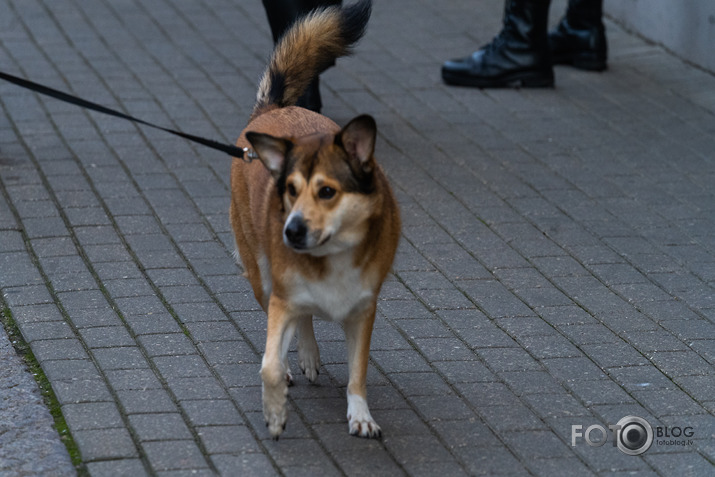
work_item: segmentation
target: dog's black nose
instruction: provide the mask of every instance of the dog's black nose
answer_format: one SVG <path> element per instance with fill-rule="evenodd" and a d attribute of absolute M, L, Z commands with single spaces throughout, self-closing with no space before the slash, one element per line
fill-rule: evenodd
<path fill-rule="evenodd" d="M 289 245 L 296 249 L 305 248 L 306 244 L 307 230 L 308 232 L 307 226 L 302 216 L 296 215 L 289 220 L 284 229 L 284 235 Z"/>

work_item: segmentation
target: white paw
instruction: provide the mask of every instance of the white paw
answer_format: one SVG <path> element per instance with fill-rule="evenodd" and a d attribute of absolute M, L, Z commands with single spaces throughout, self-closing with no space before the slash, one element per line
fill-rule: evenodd
<path fill-rule="evenodd" d="M 349 423 L 349 431 L 351 435 L 368 438 L 377 438 L 381 437 L 381 428 L 372 417 L 369 411 L 366 400 L 360 396 L 348 394 L 348 411 L 347 416 Z"/>
<path fill-rule="evenodd" d="M 313 339 L 312 343 L 307 344 L 302 341 L 300 342 L 298 347 L 299 365 L 305 375 L 310 382 L 315 382 L 319 374 L 320 362 L 319 350 L 315 341 Z"/>
<path fill-rule="evenodd" d="M 263 412 L 267 427 L 272 437 L 278 439 L 279 436 L 285 429 L 287 418 L 286 398 L 287 394 L 287 386 L 284 382 L 283 384 L 275 387 L 269 388 L 263 384 Z"/>

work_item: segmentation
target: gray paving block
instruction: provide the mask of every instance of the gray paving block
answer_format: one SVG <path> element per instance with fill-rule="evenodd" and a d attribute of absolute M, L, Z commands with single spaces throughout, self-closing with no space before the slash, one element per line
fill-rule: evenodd
<path fill-rule="evenodd" d="M 560 381 L 565 382 L 569 382 L 575 380 L 595 380 L 602 379 L 605 375 L 602 370 L 586 357 L 579 357 L 575 358 L 560 358 L 546 359 L 541 361 L 551 374 Z"/>
<path fill-rule="evenodd" d="M 396 373 L 391 376 L 391 380 L 400 390 L 406 397 L 417 396 L 443 396 L 452 392 L 447 384 L 442 377 L 435 373 L 426 373 Z"/>
<path fill-rule="evenodd" d="M 603 368 L 646 365 L 648 361 L 645 356 L 635 349 L 630 344 L 620 341 L 614 343 L 594 344 L 581 345 L 581 349 L 590 356 L 597 365 Z"/>
<path fill-rule="evenodd" d="M 124 346 L 126 347 L 103 348 L 99 348 L 92 350 L 92 354 L 96 360 L 100 368 L 106 371 L 118 370 L 141 369 L 147 367 L 147 361 L 138 346 Z"/>
<path fill-rule="evenodd" d="M 463 360 L 476 359 L 476 354 L 472 351 L 460 340 L 451 336 L 450 338 L 419 338 L 412 340 L 429 362 L 442 361 L 458 361 Z"/>
<path fill-rule="evenodd" d="M 525 351 L 519 348 L 483 348 L 478 350 L 478 355 L 489 367 L 497 372 L 520 370 L 538 370 L 542 369 L 539 363 L 535 360 Z"/>
<path fill-rule="evenodd" d="M 181 332 L 181 328 L 174 317 L 167 312 L 161 313 L 153 313 L 142 315 L 133 315 L 124 317 L 131 330 L 135 335 L 160 334 L 173 334 Z"/>
<path fill-rule="evenodd" d="M 134 369 L 128 369 L 110 370 L 103 372 L 107 380 L 110 385 L 115 391 L 132 390 L 161 389 L 162 385 L 154 372 L 148 368 L 138 368 Z"/>
<path fill-rule="evenodd" d="M 206 460 L 195 442 L 191 440 L 170 440 L 168 441 L 152 441 L 142 443 L 142 448 L 152 468 L 157 471 L 176 470 L 184 470 L 203 469 L 208 467 Z"/>
<path fill-rule="evenodd" d="M 87 353 L 79 340 L 74 338 L 67 338 L 63 339 L 54 339 L 34 341 L 31 346 L 33 353 L 38 361 L 42 363 L 46 361 L 55 360 L 80 360 L 88 357 Z"/>
<path fill-rule="evenodd" d="M 689 452 L 670 455 L 671 454 L 662 454 L 644 455 L 644 459 L 657 468 L 667 472 L 680 473 L 687 475 L 704 475 L 712 470 L 712 463 L 707 460 L 697 453 L 693 452 Z"/>
<path fill-rule="evenodd" d="M 137 338 L 137 342 L 141 345 L 148 357 L 190 355 L 196 353 L 196 348 L 188 337 L 182 332 L 178 330 L 174 333 L 146 334 L 142 335 Z"/>
<path fill-rule="evenodd" d="M 388 373 L 411 372 L 425 372 L 430 371 L 429 365 L 425 359 L 414 350 L 399 350 L 390 352 L 380 351 L 375 351 L 371 353 L 371 357 Z"/>
<path fill-rule="evenodd" d="M 515 432 L 505 433 L 503 439 L 510 445 L 511 449 L 525 461 L 532 461 L 533 459 L 548 458 L 559 458 L 564 459 L 572 456 L 567 444 L 558 439 L 558 437 L 550 431 L 529 431 L 527 432 Z"/>
<path fill-rule="evenodd" d="M 113 429 L 104 429 L 84 430 L 73 432 L 73 438 L 77 444 L 82 450 L 82 457 L 83 461 L 89 463 L 95 461 L 125 459 L 127 458 L 138 457 L 138 452 L 129 434 L 125 428 L 115 428 Z"/>
<path fill-rule="evenodd" d="M 519 338 L 519 342 L 524 348 L 528 352 L 537 359 L 565 357 L 576 357 L 581 355 L 581 351 L 567 338 L 561 335 L 557 335 L 531 336 L 527 335 Z"/>
<path fill-rule="evenodd" d="M 651 353 L 649 357 L 658 367 L 662 371 L 670 377 L 678 376 L 699 375 L 712 375 L 712 366 L 705 360 L 696 353 L 691 351 L 656 351 Z"/>
<path fill-rule="evenodd" d="M 53 299 L 46 286 L 40 285 L 30 285 L 32 286 L 6 288 L 3 292 L 3 297 L 9 306 L 19 306 L 45 304 L 53 303 Z"/>
<path fill-rule="evenodd" d="M 184 400 L 179 403 L 184 410 L 192 424 L 196 426 L 235 425 L 243 424 L 243 420 L 232 402 L 228 400 Z"/>
<path fill-rule="evenodd" d="M 126 347 L 135 344 L 133 339 L 124 326 L 100 326 L 99 327 L 83 328 L 80 330 L 80 334 L 86 345 L 90 348 Z"/>
<path fill-rule="evenodd" d="M 128 419 L 139 440 L 143 442 L 156 441 L 191 439 L 192 435 L 182 416 L 178 412 L 172 413 L 162 413 L 140 414 L 130 415 Z"/>
<path fill-rule="evenodd" d="M 275 475 L 276 471 L 273 463 L 268 457 L 263 454 L 258 453 L 244 454 L 237 455 L 225 454 L 214 456 L 212 459 L 220 474 L 229 474 L 235 472 L 243 475 L 244 473 L 259 476 L 270 476 Z"/>
<path fill-rule="evenodd" d="M 470 360 L 468 361 L 447 361 L 434 363 L 435 368 L 439 370 L 450 383 L 466 383 L 489 382 L 499 381 L 496 375 L 480 362 Z"/>
<path fill-rule="evenodd" d="M 491 447 L 487 448 L 483 447 L 461 447 L 455 451 L 464 462 L 468 472 L 472 475 L 517 475 L 527 472 L 525 464 L 520 462 L 509 450 L 503 447 Z"/>
<path fill-rule="evenodd" d="M 152 361 L 162 375 L 164 379 L 170 379 L 180 377 L 206 377 L 211 376 L 211 372 L 202 357 L 196 354 L 176 356 L 160 356 L 152 358 Z"/>
<path fill-rule="evenodd" d="M 550 394 L 563 393 L 563 387 L 551 376 L 546 371 L 540 370 L 526 371 L 528 370 L 517 370 L 515 371 L 500 372 L 499 377 L 519 396 L 530 394 Z"/>
<path fill-rule="evenodd" d="M 62 412 L 73 433 L 80 430 L 119 428 L 124 425 L 118 409 L 114 402 L 86 402 L 82 403 L 66 404 L 62 407 Z"/>
<path fill-rule="evenodd" d="M 75 337 L 74 331 L 71 328 L 65 321 L 50 321 L 48 322 L 30 322 L 21 324 L 20 329 L 25 340 L 30 343 L 34 341 L 57 339 L 66 339 Z"/>
<path fill-rule="evenodd" d="M 281 441 L 267 441 L 265 445 L 268 452 L 280 467 L 289 467 L 296 466 L 303 467 L 307 466 L 306 464 L 320 466 L 321 462 L 325 465 L 329 465 L 329 459 L 327 455 L 315 441 L 308 439 L 285 439 L 285 445 L 281 445 Z M 311 462 L 305 462 L 304 455 L 312 455 Z"/>
<path fill-rule="evenodd" d="M 117 391 L 117 400 L 127 414 L 153 414 L 177 412 L 178 408 L 167 391 L 163 389 L 131 389 Z"/>
<path fill-rule="evenodd" d="M 410 463 L 451 462 L 453 458 L 445 447 L 436 439 L 432 436 L 428 435 L 423 435 L 419 436 L 396 436 L 389 439 L 385 439 L 384 443 L 387 448 L 394 456 L 400 464 L 404 465 Z M 412 451 L 413 445 L 425 450 L 416 456 Z"/>
<path fill-rule="evenodd" d="M 597 474 L 592 471 L 581 461 L 576 457 L 570 457 L 560 458 L 539 458 L 529 461 L 528 465 L 530 470 L 537 475 L 562 476 L 577 475 L 589 476 Z"/>
<path fill-rule="evenodd" d="M 118 473 L 126 475 L 132 475 L 137 477 L 150 475 L 147 471 L 144 465 L 140 459 L 125 459 L 121 460 L 114 460 L 91 462 L 87 464 L 87 469 L 92 476 L 105 477 L 112 477 Z"/>
<path fill-rule="evenodd" d="M 231 454 L 236 455 L 259 452 L 262 451 L 255 440 L 253 435 L 248 427 L 243 425 L 221 425 L 219 426 L 209 426 L 197 428 L 198 433 L 205 448 L 209 454 Z"/>
<path fill-rule="evenodd" d="M 206 376 L 198 377 L 186 377 L 179 375 L 179 376 L 167 378 L 167 382 L 169 387 L 178 400 L 221 400 L 226 399 L 227 392 L 220 381 L 213 377 Z"/>

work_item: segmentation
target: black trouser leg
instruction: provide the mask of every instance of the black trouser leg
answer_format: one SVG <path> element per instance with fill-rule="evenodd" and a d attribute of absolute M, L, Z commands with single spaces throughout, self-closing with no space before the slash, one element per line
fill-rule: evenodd
<path fill-rule="evenodd" d="M 607 44 L 604 25 L 602 19 L 602 8 L 603 0 L 570 0 L 567 11 L 555 29 L 549 33 L 549 46 L 551 51 L 554 64 L 568 64 L 581 69 L 599 71 L 606 69 L 607 65 Z"/>
<path fill-rule="evenodd" d="M 293 23 L 298 18 L 316 8 L 342 4 L 340 0 L 262 0 L 265 8 L 274 41 L 275 43 Z M 319 80 L 317 77 L 310 85 L 298 101 L 297 105 L 318 112 L 321 110 L 322 104 L 319 87 Z"/>

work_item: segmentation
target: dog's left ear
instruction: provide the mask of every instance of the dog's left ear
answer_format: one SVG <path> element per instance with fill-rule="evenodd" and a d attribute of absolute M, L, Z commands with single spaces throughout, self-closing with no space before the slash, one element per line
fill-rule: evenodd
<path fill-rule="evenodd" d="M 355 118 L 348 123 L 336 137 L 336 143 L 343 147 L 352 162 L 356 164 L 364 173 L 371 173 L 375 166 L 374 152 L 377 128 L 375 120 L 370 115 L 362 115 Z"/>
<path fill-rule="evenodd" d="M 286 156 L 294 144 L 288 139 L 275 137 L 267 134 L 248 131 L 246 134 L 246 138 L 252 146 L 258 157 L 274 178 L 278 179 L 282 173 Z"/>

